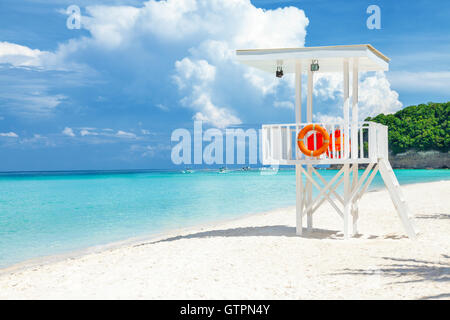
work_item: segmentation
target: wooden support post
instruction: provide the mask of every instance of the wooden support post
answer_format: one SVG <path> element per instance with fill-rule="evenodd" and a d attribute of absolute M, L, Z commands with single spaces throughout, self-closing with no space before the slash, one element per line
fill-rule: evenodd
<path fill-rule="evenodd" d="M 344 178 L 343 176 L 344 182 L 344 209 L 343 213 L 344 217 L 344 238 L 347 239 L 349 238 L 349 222 L 351 206 L 350 197 L 351 190 L 350 189 L 350 178 L 349 176 L 350 172 L 350 168 L 349 164 L 344 164 Z"/>
<path fill-rule="evenodd" d="M 349 59 L 345 58 L 343 64 L 343 97 L 344 103 L 343 107 L 344 117 L 344 151 L 343 158 L 347 160 L 350 156 L 349 149 L 350 149 L 349 128 Z M 350 168 L 347 162 L 344 166 L 344 213 L 343 211 L 344 219 L 344 238 L 348 240 L 349 234 L 349 219 L 351 207 L 350 198 L 350 190 L 351 192 L 349 173 L 350 175 Z"/>
<path fill-rule="evenodd" d="M 343 66 L 343 99 L 344 103 L 343 107 L 344 117 L 344 138 L 343 159 L 349 159 L 349 151 L 350 147 L 349 142 L 349 63 L 348 59 L 344 59 Z"/>
<path fill-rule="evenodd" d="M 307 123 L 312 123 L 312 119 L 313 97 L 313 73 L 310 68 L 308 68 L 307 99 Z M 312 183 L 307 180 L 306 183 L 307 194 L 306 207 L 310 206 L 312 199 Z M 307 211 L 307 230 L 310 232 L 313 228 L 313 224 L 312 209 Z M 307 171 L 309 175 L 312 175 L 312 165 L 309 164 L 307 167 Z"/>
<path fill-rule="evenodd" d="M 302 220 L 304 203 L 303 189 L 303 185 L 301 169 L 301 165 L 296 164 L 296 224 L 296 235 L 302 235 Z M 298 128 L 301 122 L 301 81 L 302 71 L 301 62 L 297 62 L 295 68 L 295 119 L 297 124 L 296 128 Z M 295 150 L 296 159 L 299 159 L 299 154 L 296 146 Z M 295 146 L 297 143 L 295 140 Z M 297 135 L 297 131 L 295 134 Z"/>
<path fill-rule="evenodd" d="M 302 224 L 303 208 L 303 191 L 302 193 L 303 185 L 301 169 L 301 165 L 296 164 L 296 169 L 296 234 L 300 236 L 302 235 L 302 228 L 303 228 Z"/>
<path fill-rule="evenodd" d="M 351 146 L 352 159 L 357 159 L 359 154 L 358 149 L 358 121 L 359 123 L 358 116 L 358 66 L 359 62 L 358 58 L 354 58 L 353 61 L 352 91 L 352 126 L 351 131 L 352 141 L 351 139 L 352 148 Z M 357 226 L 357 221 L 359 216 L 358 207 L 358 202 L 353 200 L 352 204 L 351 211 L 353 219 L 353 223 L 352 234 L 355 235 L 358 233 Z M 356 162 L 352 167 L 352 189 L 356 188 L 358 181 L 358 165 Z M 363 148 L 362 144 L 359 148 Z"/>

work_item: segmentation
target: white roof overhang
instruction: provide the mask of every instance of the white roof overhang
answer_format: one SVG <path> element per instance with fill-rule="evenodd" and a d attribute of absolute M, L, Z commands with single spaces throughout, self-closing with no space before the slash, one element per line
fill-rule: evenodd
<path fill-rule="evenodd" d="M 308 71 L 312 60 L 317 60 L 319 64 L 319 72 L 342 72 L 344 59 L 348 59 L 351 69 L 354 58 L 358 58 L 358 67 L 359 71 L 387 71 L 389 66 L 390 59 L 367 43 L 363 45 L 349 45 L 316 47 L 293 48 L 273 49 L 261 49 L 239 50 L 236 51 L 237 60 L 245 64 L 268 72 L 275 73 L 278 65 L 282 65 L 284 73 L 294 73 L 296 62 L 301 62 L 303 71 Z"/>

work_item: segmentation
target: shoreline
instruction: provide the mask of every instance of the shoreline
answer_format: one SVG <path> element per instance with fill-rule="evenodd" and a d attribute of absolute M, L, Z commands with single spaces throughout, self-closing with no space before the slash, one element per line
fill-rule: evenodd
<path fill-rule="evenodd" d="M 0 274 L 0 299 L 381 299 L 446 299 L 450 290 L 448 280 L 450 265 L 450 199 L 448 195 L 450 180 L 403 185 L 402 189 L 411 208 L 419 240 L 413 241 L 407 238 L 386 190 L 371 191 L 361 199 L 360 207 L 359 234 L 347 240 L 342 237 L 342 221 L 329 204 L 325 203 L 314 215 L 314 233 L 306 232 L 300 237 L 295 235 L 295 207 L 289 207 L 173 230 L 149 237 L 134 238 L 102 246 L 91 247 L 81 251 L 20 263 L 4 269 Z"/>
<path fill-rule="evenodd" d="M 94 245 L 83 248 L 62 253 L 53 254 L 27 259 L 5 267 L 0 268 L 0 277 L 5 274 L 12 273 L 36 267 L 82 257 L 87 255 L 100 253 L 113 250 L 140 245 L 144 243 L 161 241 L 168 238 L 198 230 L 208 229 L 215 226 L 234 222 L 251 217 L 255 217 L 267 215 L 282 210 L 290 210 L 295 209 L 295 205 L 277 208 L 270 210 L 253 213 L 245 213 L 237 217 L 220 219 L 203 223 L 193 225 L 189 227 L 169 229 L 153 234 L 144 235 L 98 245 Z M 423 185 L 447 181 L 449 180 L 436 180 L 438 181 L 411 183 L 403 184 L 402 187 L 412 185 Z M 386 189 L 384 185 L 367 191 L 367 193 L 381 192 Z"/>
<path fill-rule="evenodd" d="M 60 262 L 66 260 L 75 259 L 92 254 L 96 254 L 118 249 L 137 246 L 148 243 L 156 242 L 179 235 L 199 230 L 208 229 L 218 225 L 229 223 L 237 222 L 242 219 L 267 215 L 282 210 L 290 210 L 296 207 L 294 206 L 288 206 L 260 212 L 252 213 L 244 213 L 238 217 L 221 219 L 198 224 L 188 227 L 170 229 L 153 234 L 134 237 L 99 245 L 95 245 L 80 249 L 58 254 L 52 254 L 25 260 L 0 269 L 0 277 L 5 274 L 12 273 L 39 266 Z M 375 192 L 379 191 L 371 190 L 370 192 Z"/>

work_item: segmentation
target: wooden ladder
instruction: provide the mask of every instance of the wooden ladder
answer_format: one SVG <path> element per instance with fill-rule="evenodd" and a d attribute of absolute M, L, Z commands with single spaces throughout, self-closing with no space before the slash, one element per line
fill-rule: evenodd
<path fill-rule="evenodd" d="M 409 238 L 414 240 L 417 238 L 414 229 L 413 224 L 410 218 L 410 210 L 401 190 L 399 183 L 388 160 L 383 158 L 379 159 L 379 170 L 386 186 L 388 190 L 393 203 L 400 218 L 404 228 Z"/>

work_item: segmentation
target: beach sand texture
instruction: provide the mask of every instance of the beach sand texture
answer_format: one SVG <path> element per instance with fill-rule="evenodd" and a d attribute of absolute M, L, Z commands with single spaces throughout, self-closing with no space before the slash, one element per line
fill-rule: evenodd
<path fill-rule="evenodd" d="M 159 239 L 146 241 L 26 268 L 5 270 L 0 276 L 0 298 L 5 299 L 170 299 L 427 299 L 450 299 L 450 181 L 444 181 L 403 186 L 402 189 L 414 215 L 414 222 L 419 234 L 417 242 L 406 237 L 386 190 L 367 193 L 360 202 L 359 237 L 343 240 L 341 219 L 326 202 L 315 215 L 314 225 L 315 231 L 302 237 L 295 236 L 295 208 L 287 208 L 183 231 L 175 231 Z"/>

